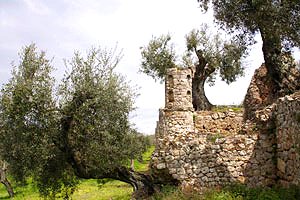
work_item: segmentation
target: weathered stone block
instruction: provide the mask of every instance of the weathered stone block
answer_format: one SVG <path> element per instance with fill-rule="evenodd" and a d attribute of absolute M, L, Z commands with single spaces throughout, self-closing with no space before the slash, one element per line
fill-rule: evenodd
<path fill-rule="evenodd" d="M 164 163 L 160 163 L 157 165 L 157 169 L 165 169 L 166 168 L 166 164 Z"/>

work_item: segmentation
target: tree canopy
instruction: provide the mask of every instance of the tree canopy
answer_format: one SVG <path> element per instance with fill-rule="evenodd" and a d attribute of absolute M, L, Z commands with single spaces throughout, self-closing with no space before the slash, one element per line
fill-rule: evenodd
<path fill-rule="evenodd" d="M 276 93 L 280 90 L 288 90 L 283 92 L 283 94 L 290 92 L 289 87 L 283 84 L 283 77 L 285 76 L 282 67 L 282 56 L 286 56 L 286 52 L 290 52 L 293 47 L 300 47 L 300 6 L 298 1 L 288 0 L 283 1 L 273 0 L 231 0 L 227 1 L 221 0 L 198 0 L 200 7 L 207 12 L 210 3 L 211 3 L 216 21 L 223 29 L 229 32 L 237 32 L 248 44 L 253 42 L 253 37 L 256 33 L 260 33 L 263 43 L 262 51 L 263 50 L 265 63 L 269 74 L 277 91 L 273 91 Z"/>
<path fill-rule="evenodd" d="M 215 18 L 220 25 L 230 31 L 238 30 L 244 34 L 248 34 L 252 35 L 258 32 L 262 34 L 271 34 L 279 36 L 284 45 L 283 47 L 288 48 L 295 46 L 300 46 L 300 11 L 299 2 L 287 0 L 283 1 L 273 0 L 231 0 L 227 1 L 221 0 L 198 0 L 201 7 L 206 11 L 208 10 L 210 1 L 212 4 Z"/>
<path fill-rule="evenodd" d="M 204 83 L 207 82 L 213 85 L 217 75 L 228 84 L 235 81 L 238 77 L 243 76 L 244 68 L 242 64 L 242 58 L 247 54 L 242 38 L 236 36 L 232 36 L 227 39 L 224 34 L 222 38 L 221 33 L 212 34 L 207 24 L 203 24 L 200 30 L 195 29 L 186 35 L 186 52 L 182 56 L 181 63 L 176 61 L 176 54 L 174 49 L 174 45 L 170 43 L 171 37 L 170 35 L 162 35 L 158 37 L 154 37 L 149 42 L 147 46 L 141 48 L 142 61 L 141 64 L 141 71 L 157 80 L 157 79 L 164 80 L 167 68 L 176 67 L 190 67 L 194 68 L 193 89 L 193 105 L 196 110 L 207 110 L 211 109 L 211 105 L 205 95 L 204 88 Z"/>
<path fill-rule="evenodd" d="M 11 80 L 1 89 L 0 104 L 0 119 L 1 123 L 0 142 L 2 156 L 9 163 L 11 173 L 17 180 L 24 181 L 29 175 L 36 181 L 42 195 L 53 198 L 60 192 L 66 199 L 73 192 L 79 178 L 112 178 L 127 182 L 134 186 L 135 179 L 128 177 L 136 175 L 128 166 L 130 159 L 138 157 L 146 149 L 141 145 L 133 145 L 133 138 L 139 138 L 135 143 L 142 143 L 142 135 L 133 130 L 129 121 L 129 114 L 134 108 L 135 91 L 129 86 L 124 77 L 114 71 L 121 58 L 121 54 L 115 49 L 91 48 L 85 59 L 78 51 L 66 64 L 70 69 L 65 75 L 57 93 L 54 89 L 54 80 L 51 76 L 52 67 L 44 52 L 38 52 L 36 46 L 32 44 L 24 48 L 20 55 L 20 64 L 14 68 Z"/>
<path fill-rule="evenodd" d="M 53 87 L 54 81 L 50 74 L 53 69 L 49 60 L 45 58 L 45 52 L 37 53 L 34 44 L 24 48 L 20 55 L 20 62 L 18 66 L 14 66 L 12 74 L 13 78 L 3 87 L 1 91 L 0 106 L 1 110 L 0 114 L 1 128 L 1 146 L 3 157 L 10 165 L 11 170 L 18 180 L 22 180 L 27 175 L 31 173 L 33 169 L 37 168 L 45 162 L 52 153 L 53 148 L 49 142 L 52 136 L 57 134 L 56 120 L 57 116 L 53 94 Z"/>
<path fill-rule="evenodd" d="M 170 43 L 171 39 L 171 37 L 168 33 L 167 35 L 162 35 L 158 37 L 153 37 L 149 42 L 147 46 L 143 47 L 141 47 L 141 52 L 142 58 L 141 67 L 140 71 L 150 76 L 156 80 L 164 80 L 166 73 L 167 68 L 170 68 L 175 67 L 176 58 L 176 54 L 174 49 L 174 45 Z"/>

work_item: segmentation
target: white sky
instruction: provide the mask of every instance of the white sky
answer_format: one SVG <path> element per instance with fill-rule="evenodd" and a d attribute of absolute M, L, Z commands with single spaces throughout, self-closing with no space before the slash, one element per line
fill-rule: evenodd
<path fill-rule="evenodd" d="M 34 42 L 40 50 L 45 50 L 48 58 L 53 58 L 53 65 L 57 70 L 54 75 L 60 80 L 65 69 L 63 59 L 71 59 L 75 50 L 85 52 L 92 46 L 99 46 L 113 48 L 117 43 L 119 48 L 123 50 L 124 56 L 117 70 L 128 77 L 133 85 L 137 85 L 140 95 L 136 102 L 137 110 L 133 115 L 132 119 L 139 131 L 148 134 L 153 133 L 158 119 L 158 109 L 164 106 L 164 85 L 155 82 L 149 77 L 138 72 L 141 60 L 140 47 L 146 45 L 153 36 L 170 33 L 179 53 L 184 51 L 184 36 L 194 28 L 199 28 L 202 23 L 212 23 L 212 14 L 202 14 L 196 0 L 185 1 L 181 0 L 66 0 L 0 0 L 0 85 L 4 84 L 11 77 L 10 73 L 12 69 L 11 62 L 19 63 L 18 53 L 24 45 Z M 219 81 L 214 87 L 206 87 L 207 95 L 212 104 L 238 104 L 242 102 L 254 71 L 263 61 L 260 41 L 254 47 L 247 62 L 246 76 L 229 86 Z"/>

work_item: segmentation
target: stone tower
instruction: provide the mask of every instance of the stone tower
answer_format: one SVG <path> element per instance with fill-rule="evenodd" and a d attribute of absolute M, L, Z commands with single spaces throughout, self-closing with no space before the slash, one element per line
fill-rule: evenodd
<path fill-rule="evenodd" d="M 191 69 L 187 68 L 181 69 L 175 68 L 171 68 L 167 70 L 167 75 L 165 81 L 165 108 L 171 110 L 191 111 L 193 110 L 192 99 L 192 73 Z"/>
<path fill-rule="evenodd" d="M 159 121 L 157 125 L 156 134 L 156 138 L 163 138 L 166 136 L 172 136 L 176 137 L 180 135 L 184 135 L 185 133 L 194 131 L 193 116 L 192 93 L 192 70 L 189 68 L 185 68 L 181 69 L 177 68 L 171 68 L 167 70 L 167 74 L 165 80 L 165 108 L 159 110 Z"/>

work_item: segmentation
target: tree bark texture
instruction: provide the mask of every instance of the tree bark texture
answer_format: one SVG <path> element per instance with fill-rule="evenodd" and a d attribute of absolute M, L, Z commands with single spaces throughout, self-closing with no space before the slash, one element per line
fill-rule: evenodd
<path fill-rule="evenodd" d="M 160 177 L 153 176 L 153 174 L 142 173 L 134 171 L 126 167 L 122 166 L 112 169 L 110 169 L 106 172 L 96 174 L 94 173 L 90 173 L 87 171 L 81 171 L 86 167 L 81 164 L 75 163 L 70 163 L 72 166 L 74 170 L 77 177 L 85 179 L 102 179 L 107 178 L 121 181 L 130 184 L 133 188 L 134 191 L 133 196 L 134 199 L 143 199 L 146 197 L 148 197 L 157 191 L 159 191 L 161 184 L 164 184 Z"/>
<path fill-rule="evenodd" d="M 276 32 L 271 32 L 270 30 L 260 29 L 261 34 L 263 43 L 262 49 L 264 57 L 265 63 L 269 77 L 273 83 L 273 90 L 274 98 L 276 98 L 280 96 L 279 91 L 280 93 L 282 80 L 281 73 L 281 64 L 282 66 L 281 59 L 281 43 L 280 36 L 277 35 Z"/>
<path fill-rule="evenodd" d="M 195 111 L 206 110 L 211 110 L 213 105 L 210 103 L 205 94 L 204 88 L 205 80 L 202 79 L 202 80 L 198 77 L 194 77 L 192 81 L 192 92 L 193 106 L 195 110 Z"/>
<path fill-rule="evenodd" d="M 192 81 L 192 101 L 195 111 L 206 110 L 211 110 L 213 106 L 209 101 L 206 96 L 205 94 L 204 85 L 206 80 L 209 76 L 211 74 L 215 71 L 215 68 L 211 66 L 208 66 L 208 64 L 206 60 L 203 55 L 202 51 L 198 50 L 195 50 L 198 58 L 199 62 L 196 66 L 196 67 Z"/>
<path fill-rule="evenodd" d="M 273 99 L 287 95 L 291 94 L 300 89 L 300 72 L 296 65 L 295 61 L 293 57 L 289 51 L 283 51 L 281 41 L 280 35 L 276 34 L 276 31 L 260 29 L 263 42 L 263 46 L 262 48 L 264 56 L 265 64 L 269 78 L 272 83 L 272 87 Z"/>
<path fill-rule="evenodd" d="M 5 186 L 8 193 L 11 198 L 14 196 L 14 192 L 12 187 L 6 176 L 6 170 L 5 163 L 0 169 L 0 179 L 1 183 Z"/>

